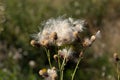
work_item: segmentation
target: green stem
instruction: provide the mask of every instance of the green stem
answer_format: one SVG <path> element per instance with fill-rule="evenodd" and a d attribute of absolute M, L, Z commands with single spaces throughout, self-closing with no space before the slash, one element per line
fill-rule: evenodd
<path fill-rule="evenodd" d="M 80 57 L 78 61 L 76 66 L 72 75 L 72 79 L 70 80 L 74 80 L 74 77 L 79 64 L 82 58 Z"/>
<path fill-rule="evenodd" d="M 60 75 L 60 80 L 63 80 L 63 76 L 64 72 L 63 72 L 65 64 L 66 64 L 65 61 L 66 61 L 65 58 L 65 56 L 61 66 L 60 71 L 60 73 L 61 77 Z"/>
<path fill-rule="evenodd" d="M 58 56 L 58 65 L 60 71 L 61 64 L 59 54 Z"/>
<path fill-rule="evenodd" d="M 63 80 L 63 74 L 64 74 L 62 69 L 61 74 L 61 79 L 59 80 Z"/>
<path fill-rule="evenodd" d="M 65 56 L 64 58 L 61 66 L 61 71 L 64 67 L 65 65 Z"/>
<path fill-rule="evenodd" d="M 62 74 L 61 67 L 60 56 L 58 54 L 58 65 L 60 72 L 60 80 L 62 80 Z"/>
<path fill-rule="evenodd" d="M 48 59 L 50 67 L 51 69 L 52 67 L 50 56 L 50 53 L 48 49 Z"/>
<path fill-rule="evenodd" d="M 52 67 L 50 56 L 50 51 L 49 50 L 47 51 L 46 47 L 45 49 L 48 60 L 50 67 L 51 69 Z"/>
<path fill-rule="evenodd" d="M 116 65 L 117 69 L 117 79 L 120 80 L 119 71 L 119 65 L 117 61 Z"/>

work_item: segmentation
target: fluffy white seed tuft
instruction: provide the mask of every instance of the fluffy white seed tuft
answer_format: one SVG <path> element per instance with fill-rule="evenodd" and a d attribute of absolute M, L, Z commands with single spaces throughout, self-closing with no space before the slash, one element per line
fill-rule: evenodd
<path fill-rule="evenodd" d="M 42 31 L 41 31 L 37 34 L 37 38 L 40 43 L 44 43 L 42 42 L 47 40 L 48 42 L 46 43 L 51 44 L 57 44 L 55 45 L 60 46 L 64 44 L 69 44 L 75 41 L 76 37 L 75 34 L 72 33 L 77 32 L 82 32 L 84 27 L 82 26 L 84 26 L 84 22 L 86 21 L 82 20 L 74 20 L 71 18 L 66 19 L 60 18 L 56 18 L 58 19 L 50 19 L 43 25 L 44 27 Z M 53 34 L 57 36 L 56 37 L 54 41 L 54 37 Z M 46 44 L 41 44 L 44 45 Z"/>

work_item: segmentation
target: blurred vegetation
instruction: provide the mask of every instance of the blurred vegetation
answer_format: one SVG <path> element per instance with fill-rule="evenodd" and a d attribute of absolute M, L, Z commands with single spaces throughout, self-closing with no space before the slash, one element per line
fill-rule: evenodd
<path fill-rule="evenodd" d="M 119 12 L 120 14 L 120 9 L 119 4 L 120 6 L 120 1 L 118 0 L 65 0 L 14 0 L 0 0 L 0 80 L 40 80 L 42 79 L 38 74 L 39 69 L 44 67 L 48 67 L 48 64 L 46 56 L 43 49 L 34 48 L 29 44 L 32 37 L 31 37 L 33 33 L 37 33 L 40 29 L 42 21 L 43 22 L 50 18 L 57 17 L 65 15 L 66 17 L 81 18 L 88 20 L 88 21 L 90 25 L 90 31 L 94 33 L 95 29 L 103 29 L 102 24 L 103 26 L 103 20 L 111 17 L 115 15 L 120 18 Z M 85 54 L 85 59 L 83 59 L 77 72 L 76 79 L 74 80 L 115 80 L 115 79 L 116 74 L 114 70 L 115 68 L 113 63 L 112 65 L 109 61 L 108 51 L 106 50 L 102 52 L 106 53 L 102 57 L 94 58 L 95 56 L 91 53 L 95 52 L 93 48 L 90 48 Z M 69 77 L 72 72 L 72 67 L 66 66 L 66 68 L 70 67 L 66 71 L 66 76 L 65 74 L 64 80 L 68 80 L 71 78 Z M 32 60 L 37 64 L 33 67 L 30 66 L 30 61 Z M 67 64 L 71 66 L 73 65 Z"/>

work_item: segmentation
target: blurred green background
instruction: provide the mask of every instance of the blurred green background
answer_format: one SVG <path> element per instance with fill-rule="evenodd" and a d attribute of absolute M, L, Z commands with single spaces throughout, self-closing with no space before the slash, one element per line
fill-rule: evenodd
<path fill-rule="evenodd" d="M 78 19 L 86 19 L 88 22 L 90 26 L 89 27 L 90 32 L 94 34 L 99 28 L 101 31 L 101 35 L 92 46 L 92 47 L 87 50 L 84 55 L 84 58 L 79 66 L 80 66 L 75 77 L 75 80 L 116 80 L 116 75 L 114 63 L 112 56 L 113 53 L 116 52 L 120 53 L 120 36 L 119 38 L 120 32 L 120 0 L 0 0 L 0 80 L 43 80 L 43 79 L 38 73 L 39 69 L 44 68 L 44 67 L 48 68 L 48 62 L 46 56 L 46 55 L 43 49 L 35 48 L 30 45 L 30 41 L 32 38 L 32 34 L 39 32 L 41 25 L 41 23 L 45 21 L 50 18 L 57 18 L 57 17 L 65 15 L 67 17 L 72 17 Z M 70 74 L 71 74 L 73 70 L 72 69 L 73 67 L 66 66 L 65 74 L 64 76 L 64 80 L 70 80 Z M 67 64 L 71 66 L 73 65 Z"/>

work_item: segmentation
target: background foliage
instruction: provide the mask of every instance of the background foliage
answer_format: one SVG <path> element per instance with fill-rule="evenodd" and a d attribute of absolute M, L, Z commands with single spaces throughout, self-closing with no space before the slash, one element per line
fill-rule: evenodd
<path fill-rule="evenodd" d="M 80 65 L 80 66 L 77 72 L 76 79 L 74 80 L 115 80 L 116 75 L 114 63 L 112 59 L 112 53 L 115 52 L 120 52 L 119 47 L 120 47 L 119 36 L 120 22 L 119 24 L 120 18 L 120 1 L 118 0 L 0 0 L 0 80 L 42 80 L 42 79 L 38 74 L 39 69 L 43 68 L 44 67 L 48 67 L 48 64 L 45 52 L 41 49 L 35 48 L 30 45 L 31 36 L 33 33 L 37 33 L 40 29 L 41 25 L 40 24 L 50 18 L 54 18 L 65 15 L 67 17 L 71 17 L 79 19 L 80 18 L 88 20 L 89 26 L 90 24 L 89 29 L 91 33 L 95 33 L 98 29 L 100 29 L 102 33 L 101 35 L 102 37 L 96 41 L 92 47 L 87 50 L 84 56 L 84 58 Z M 67 70 L 68 66 L 66 66 L 66 74 L 64 78 L 65 80 L 69 80 L 71 78 L 69 77 L 72 72 L 72 67 L 70 67 Z M 35 62 L 35 66 L 30 66 L 31 62 L 31 61 Z M 71 66 L 73 65 L 69 64 L 67 65 Z"/>

